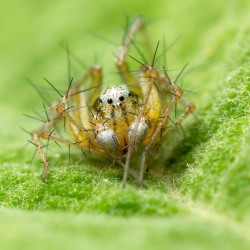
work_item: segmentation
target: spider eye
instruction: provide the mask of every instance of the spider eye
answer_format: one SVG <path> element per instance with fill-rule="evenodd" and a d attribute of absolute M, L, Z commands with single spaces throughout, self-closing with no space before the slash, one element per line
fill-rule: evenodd
<path fill-rule="evenodd" d="M 109 98 L 107 101 L 110 105 L 113 101 L 113 100 Z"/>
<path fill-rule="evenodd" d="M 125 100 L 124 99 L 124 96 L 120 96 L 119 99 L 121 101 Z"/>

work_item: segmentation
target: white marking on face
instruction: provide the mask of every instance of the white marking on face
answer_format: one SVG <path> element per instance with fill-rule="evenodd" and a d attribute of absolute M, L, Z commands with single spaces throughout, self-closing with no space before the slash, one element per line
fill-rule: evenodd
<path fill-rule="evenodd" d="M 101 100 L 103 104 L 109 104 L 113 106 L 113 107 L 117 107 L 119 106 L 121 102 L 126 101 L 129 97 L 129 90 L 124 86 L 120 86 L 118 87 L 113 87 L 109 88 L 100 96 L 100 100 Z"/>

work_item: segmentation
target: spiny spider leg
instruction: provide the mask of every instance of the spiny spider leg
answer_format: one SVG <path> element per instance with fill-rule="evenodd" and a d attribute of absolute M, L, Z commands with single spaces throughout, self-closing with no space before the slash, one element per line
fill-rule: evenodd
<path fill-rule="evenodd" d="M 79 105 L 83 105 L 87 106 L 87 101 L 92 102 L 92 98 L 87 98 L 85 94 L 85 81 L 90 80 L 90 88 L 96 89 L 102 82 L 101 68 L 96 66 L 91 68 L 84 78 L 78 82 L 78 84 L 72 87 L 68 88 L 66 95 L 64 96 L 46 79 L 45 79 L 60 96 L 62 96 L 61 100 L 57 104 L 50 108 L 51 117 L 48 116 L 46 111 L 46 115 L 48 118 L 47 122 L 39 129 L 32 132 L 32 140 L 36 145 L 40 156 L 44 166 L 44 169 L 42 175 L 42 179 L 44 182 L 49 169 L 49 165 L 40 143 L 40 138 L 51 140 L 65 144 L 70 145 L 70 142 L 66 140 L 53 137 L 50 131 L 61 119 L 62 121 L 62 116 L 60 112 L 58 112 L 58 107 L 61 107 L 62 104 L 69 106 L 72 100 Z M 79 136 L 79 131 L 71 123 L 67 121 L 68 128 L 71 132 L 73 136 L 76 141 L 81 141 L 81 143 L 77 144 L 72 143 L 73 146 L 79 147 L 83 149 L 88 148 L 89 141 L 86 132 L 91 127 L 89 122 L 90 117 L 88 109 L 86 108 L 83 112 L 76 112 L 73 114 L 80 117 L 77 117 L 81 120 L 83 125 L 86 125 L 85 132 L 81 132 Z M 97 94 L 98 96 L 97 90 L 94 94 L 92 91 L 92 94 L 95 98 Z"/>
<path fill-rule="evenodd" d="M 145 113 L 148 113 L 148 118 L 154 120 L 159 119 L 157 118 L 160 114 L 160 106 L 159 95 L 155 82 L 158 76 L 158 72 L 153 68 L 155 58 L 159 43 L 157 44 L 151 65 L 145 65 L 136 59 L 131 56 L 130 57 L 142 65 L 141 74 L 141 79 L 146 83 L 141 86 L 138 84 L 134 84 L 136 80 L 129 70 L 127 60 L 126 62 L 126 57 L 128 50 L 132 43 L 137 33 L 143 29 L 143 21 L 142 17 L 138 16 L 131 25 L 128 30 L 123 43 L 118 52 L 117 59 L 117 66 L 121 73 L 120 74 L 121 78 L 127 83 L 133 83 L 128 85 L 129 90 L 137 95 L 142 98 L 142 104 L 136 121 L 129 139 L 128 148 L 126 158 L 126 166 L 124 172 L 123 182 L 122 184 L 125 188 L 128 173 L 130 160 L 133 152 L 138 135 L 138 128 L 141 126 L 147 126 L 147 122 L 144 116 Z M 149 137 L 153 130 L 149 131 L 147 137 Z M 140 182 L 141 187 L 144 184 Z"/>

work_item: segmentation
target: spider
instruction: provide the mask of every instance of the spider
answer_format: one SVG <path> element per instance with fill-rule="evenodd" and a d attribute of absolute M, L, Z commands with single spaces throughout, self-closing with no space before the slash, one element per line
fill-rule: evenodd
<path fill-rule="evenodd" d="M 70 82 L 67 92 L 63 95 L 59 93 L 48 80 L 44 79 L 60 94 L 60 100 L 55 103 L 50 109 L 50 115 L 47 114 L 47 120 L 42 127 L 32 132 L 32 140 L 35 145 L 40 156 L 44 167 L 41 180 L 45 181 L 49 169 L 49 165 L 41 143 L 41 139 L 48 140 L 78 148 L 84 152 L 86 151 L 107 158 L 112 159 L 124 169 L 122 186 L 125 187 L 128 175 L 132 175 L 138 182 L 140 186 L 144 185 L 143 177 L 146 170 L 150 165 L 154 158 L 160 146 L 164 143 L 183 121 L 187 116 L 195 110 L 195 106 L 183 98 L 183 90 L 174 83 L 169 77 L 165 68 L 158 70 L 154 64 L 159 43 L 158 43 L 151 63 L 142 63 L 133 57 L 128 55 L 128 51 L 131 46 L 137 33 L 144 32 L 144 22 L 142 16 L 137 16 L 128 27 L 122 43 L 116 56 L 116 65 L 123 84 L 107 88 L 103 93 L 100 87 L 103 83 L 102 68 L 97 65 L 91 67 L 83 78 L 77 82 L 73 84 L 73 78 Z M 72 139 L 65 139 L 59 136 L 53 134 L 59 121 L 64 120 L 67 130 L 70 134 Z M 177 103 L 182 105 L 185 109 L 170 128 L 167 126 L 171 115 L 175 109 Z M 127 59 L 128 56 L 140 64 L 140 68 L 137 76 L 130 70 Z M 139 172 L 130 167 L 130 161 L 135 154 L 140 156 Z M 90 86 L 86 88 L 86 82 L 90 82 Z"/>

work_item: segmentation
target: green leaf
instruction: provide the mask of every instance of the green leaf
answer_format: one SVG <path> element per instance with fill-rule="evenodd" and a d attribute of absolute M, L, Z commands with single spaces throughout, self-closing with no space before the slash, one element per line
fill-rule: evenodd
<path fill-rule="evenodd" d="M 11 4 L 6 2 L 1 5 L 0 21 L 2 25 L 0 47 L 1 90 L 0 95 L 0 146 L 0 249 L 129 249 L 250 249 L 250 156 L 250 56 L 249 1 L 242 0 L 225 3 L 213 0 L 208 2 L 193 0 L 184 2 L 170 1 L 131 3 L 126 1 L 92 2 L 76 0 L 55 2 L 51 1 L 15 1 Z M 140 12 L 148 21 L 148 32 L 153 45 L 165 35 L 168 45 L 181 35 L 181 39 L 167 53 L 168 69 L 181 69 L 189 60 L 191 69 L 179 81 L 185 91 L 185 97 L 197 105 L 196 117 L 188 117 L 183 126 L 185 136 L 178 130 L 159 152 L 153 168 L 145 178 L 149 189 L 139 189 L 131 177 L 125 190 L 121 188 L 122 170 L 109 162 L 96 159 L 87 159 L 78 151 L 72 151 L 71 164 L 67 163 L 67 150 L 52 146 L 49 155 L 52 166 L 47 183 L 42 183 L 40 179 L 42 167 L 38 156 L 30 163 L 36 147 L 27 142 L 28 136 L 19 127 L 29 131 L 40 126 L 39 122 L 21 117 L 21 113 L 44 112 L 42 102 L 27 82 L 26 77 L 42 88 L 47 99 L 55 99 L 43 81 L 43 76 L 58 86 L 59 90 L 67 90 L 67 61 L 64 49 L 66 44 L 89 67 L 97 61 L 104 67 L 106 83 L 115 83 L 118 77 L 108 73 L 115 71 L 113 53 L 117 48 L 111 44 L 90 34 L 95 33 L 119 44 L 124 30 L 124 11 L 131 18 Z M 79 79 L 85 70 L 72 60 L 72 75 Z"/>

